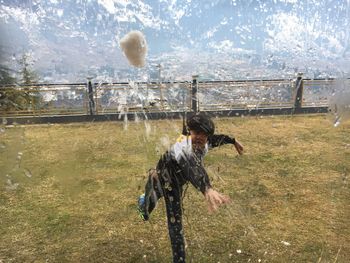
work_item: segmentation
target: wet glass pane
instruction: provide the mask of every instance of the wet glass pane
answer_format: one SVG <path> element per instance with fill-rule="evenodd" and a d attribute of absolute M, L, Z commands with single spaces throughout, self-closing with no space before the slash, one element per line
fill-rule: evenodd
<path fill-rule="evenodd" d="M 350 156 L 350 48 L 350 1 L 282 0 L 269 1 L 205 0 L 118 1 L 114 0 L 0 0 L 0 262 L 313 262 L 348 262 L 350 257 L 349 188 Z"/>

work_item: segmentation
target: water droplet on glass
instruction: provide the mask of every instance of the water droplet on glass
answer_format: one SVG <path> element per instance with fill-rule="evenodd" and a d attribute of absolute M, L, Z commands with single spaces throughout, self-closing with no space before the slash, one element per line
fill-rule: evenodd
<path fill-rule="evenodd" d="M 24 169 L 24 173 L 26 177 L 27 176 L 29 178 L 33 177 L 32 176 L 32 174 L 30 170 L 26 169 Z"/>
<path fill-rule="evenodd" d="M 337 117 L 334 123 L 334 127 L 338 127 L 340 124 L 340 122 L 341 118 L 339 117 Z"/>
<path fill-rule="evenodd" d="M 18 152 L 17 156 L 17 160 L 21 160 L 23 155 L 23 153 L 22 152 Z"/>
<path fill-rule="evenodd" d="M 151 132 L 151 127 L 149 123 L 145 121 L 144 124 L 145 124 L 146 138 L 148 139 Z"/>
<path fill-rule="evenodd" d="M 290 243 L 285 241 L 282 241 L 280 242 L 286 246 L 290 246 Z"/>

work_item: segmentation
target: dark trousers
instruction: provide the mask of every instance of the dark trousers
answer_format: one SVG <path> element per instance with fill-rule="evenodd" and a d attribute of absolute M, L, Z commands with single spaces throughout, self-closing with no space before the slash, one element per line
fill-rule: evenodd
<path fill-rule="evenodd" d="M 159 198 L 164 197 L 166 206 L 167 220 L 169 233 L 172 249 L 174 263 L 185 262 L 185 246 L 182 219 L 182 184 L 178 177 L 179 175 L 173 169 L 165 168 L 167 169 L 155 170 L 150 170 L 148 180 L 146 186 L 146 208 L 150 214 L 155 207 Z"/>

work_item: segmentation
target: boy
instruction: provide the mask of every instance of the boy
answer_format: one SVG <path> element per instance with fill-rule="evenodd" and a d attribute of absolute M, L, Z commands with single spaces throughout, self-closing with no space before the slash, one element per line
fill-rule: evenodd
<path fill-rule="evenodd" d="M 211 119 L 203 114 L 197 114 L 188 119 L 187 125 L 190 135 L 188 136 L 182 135 L 177 141 L 160 159 L 155 169 L 149 171 L 149 177 L 145 189 L 145 193 L 139 197 L 138 204 L 138 210 L 143 220 L 148 220 L 150 214 L 155 207 L 159 198 L 164 197 L 166 205 L 167 220 L 173 255 L 173 262 L 185 262 L 185 252 L 182 222 L 182 199 L 183 185 L 189 181 L 196 188 L 203 193 L 211 211 L 216 210 L 220 205 L 228 203 L 230 200 L 227 196 L 223 195 L 212 188 L 208 175 L 203 165 L 203 159 L 209 148 L 213 148 L 226 144 L 233 144 L 239 154 L 243 154 L 243 146 L 235 139 L 225 135 L 214 135 L 215 126 Z"/>

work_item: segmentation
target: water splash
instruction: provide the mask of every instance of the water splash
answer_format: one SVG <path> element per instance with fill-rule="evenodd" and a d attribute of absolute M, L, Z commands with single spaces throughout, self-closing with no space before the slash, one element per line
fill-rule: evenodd
<path fill-rule="evenodd" d="M 138 113 L 133 114 L 135 115 L 134 120 L 135 118 L 135 123 L 139 123 L 140 121 L 140 117 L 139 119 Z"/>
<path fill-rule="evenodd" d="M 123 127 L 126 132 L 128 129 L 128 116 L 126 112 L 124 115 L 124 118 Z"/>
<path fill-rule="evenodd" d="M 7 178 L 6 183 L 6 188 L 5 186 L 6 190 L 8 190 L 13 191 L 17 189 L 19 185 L 19 183 L 17 183 L 13 182 L 9 175 L 6 175 Z"/>
<path fill-rule="evenodd" d="M 334 127 L 338 127 L 341 123 L 349 119 L 350 119 L 350 79 L 340 79 L 335 82 L 334 91 L 332 95 L 329 100 L 329 110 L 332 115 L 334 119 L 333 123 Z"/>
<path fill-rule="evenodd" d="M 151 132 L 151 127 L 150 123 L 146 120 L 144 121 L 145 131 L 145 132 L 147 140 L 149 139 Z"/>

